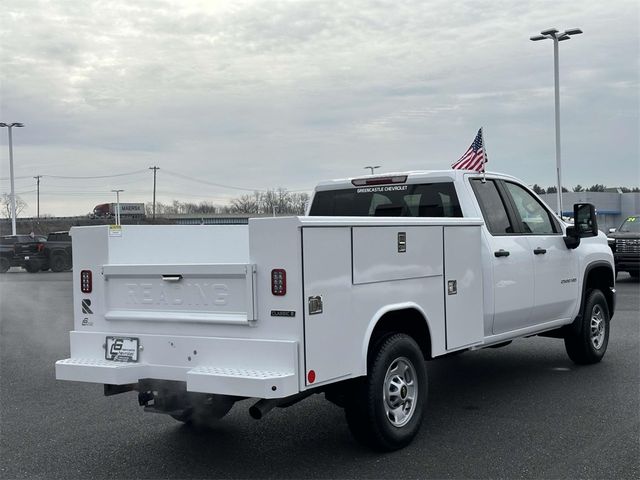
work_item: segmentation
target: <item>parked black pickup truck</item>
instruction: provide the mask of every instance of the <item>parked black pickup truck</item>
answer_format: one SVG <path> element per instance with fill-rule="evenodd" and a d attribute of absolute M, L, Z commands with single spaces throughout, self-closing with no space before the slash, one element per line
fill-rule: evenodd
<path fill-rule="evenodd" d="M 618 229 L 610 229 L 608 235 L 608 241 L 614 255 L 616 272 L 625 271 L 629 273 L 632 277 L 637 278 L 640 276 L 640 215 L 634 215 L 627 218 Z"/>
<path fill-rule="evenodd" d="M 46 243 L 45 242 L 44 253 L 48 265 L 53 272 L 59 272 L 71 269 L 72 265 L 72 245 L 71 238 L 68 231 L 63 231 L 59 232 L 53 232 L 48 235 Z"/>
<path fill-rule="evenodd" d="M 0 273 L 5 273 L 11 266 L 17 266 L 25 268 L 28 272 L 33 273 L 48 268 L 48 263 L 44 252 L 46 239 L 43 237 L 33 237 L 29 235 L 7 235 L 0 237 Z"/>

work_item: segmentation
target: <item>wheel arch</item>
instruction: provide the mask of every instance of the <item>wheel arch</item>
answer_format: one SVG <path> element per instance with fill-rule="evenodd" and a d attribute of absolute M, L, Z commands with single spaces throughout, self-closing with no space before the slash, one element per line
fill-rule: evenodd
<path fill-rule="evenodd" d="M 367 359 L 367 364 L 372 345 L 376 344 L 379 340 L 391 333 L 404 333 L 412 337 L 416 342 L 420 348 L 425 359 L 432 359 L 432 342 L 431 329 L 425 313 L 421 307 L 414 303 L 404 303 L 402 304 L 390 305 L 380 309 L 372 319 L 369 324 L 365 334 L 362 349 L 362 359 Z"/>
<path fill-rule="evenodd" d="M 582 314 L 589 290 L 598 289 L 602 292 L 606 300 L 610 318 L 612 318 L 615 310 L 615 276 L 614 269 L 610 263 L 605 261 L 594 261 L 586 266 L 584 273 L 578 319 Z"/>

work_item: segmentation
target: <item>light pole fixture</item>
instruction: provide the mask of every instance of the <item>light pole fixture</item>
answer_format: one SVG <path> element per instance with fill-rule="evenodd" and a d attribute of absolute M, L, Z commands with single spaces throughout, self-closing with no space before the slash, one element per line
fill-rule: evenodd
<path fill-rule="evenodd" d="M 369 169 L 371 170 L 371 174 L 373 174 L 375 169 L 376 169 L 380 168 L 379 164 L 378 166 L 365 166 L 364 169 Z"/>
<path fill-rule="evenodd" d="M 115 189 L 110 191 L 116 193 L 116 198 L 117 202 L 116 209 L 116 225 L 120 225 L 120 205 L 119 194 L 125 191 L 122 189 Z"/>
<path fill-rule="evenodd" d="M 13 159 L 12 136 L 12 128 L 17 127 L 24 127 L 23 123 L 16 122 L 8 124 L 1 121 L 0 127 L 7 127 L 8 129 L 9 148 L 10 168 L 10 181 L 11 189 L 10 193 L 11 209 L 12 235 L 16 236 L 16 206 L 15 195 L 14 176 Z"/>
<path fill-rule="evenodd" d="M 559 85 L 559 63 L 558 44 L 560 41 L 569 40 L 572 35 L 582 34 L 584 32 L 578 28 L 567 29 L 563 32 L 558 31 L 555 27 L 540 32 L 540 35 L 530 37 L 530 40 L 535 41 L 550 39 L 553 41 L 554 51 L 554 69 L 555 91 L 555 126 L 556 148 L 557 189 L 557 207 L 559 216 L 562 217 L 562 196 L 561 173 L 560 118 Z"/>

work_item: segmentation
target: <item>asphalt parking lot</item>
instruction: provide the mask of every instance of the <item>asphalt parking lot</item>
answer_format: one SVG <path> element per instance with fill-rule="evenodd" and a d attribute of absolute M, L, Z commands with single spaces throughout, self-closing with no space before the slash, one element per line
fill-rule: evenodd
<path fill-rule="evenodd" d="M 72 329 L 71 272 L 30 274 L 14 269 L 0 278 L 0 478 L 84 479 L 121 478 L 640 478 L 640 284 L 623 273 L 618 278 L 618 304 L 606 358 L 595 366 L 577 367 L 567 358 L 562 341 L 538 337 L 517 341 L 507 348 L 478 351 L 428 363 L 430 393 L 427 417 L 419 435 L 408 448 L 389 454 L 375 454 L 358 445 L 350 436 L 341 410 L 317 395 L 288 409 L 277 409 L 260 421 L 251 420 L 247 412 L 250 402 L 239 402 L 213 431 L 193 430 L 168 417 L 142 412 L 134 392 L 104 398 L 101 385 L 55 381 L 54 362 L 69 355 L 68 331 Z"/>

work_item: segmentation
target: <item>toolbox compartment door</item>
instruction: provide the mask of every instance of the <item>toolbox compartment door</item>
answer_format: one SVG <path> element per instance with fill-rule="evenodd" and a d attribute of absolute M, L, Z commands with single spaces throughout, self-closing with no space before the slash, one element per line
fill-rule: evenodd
<path fill-rule="evenodd" d="M 249 325 L 256 320 L 255 291 L 255 266 L 251 264 L 229 264 L 131 265 L 104 265 L 103 270 L 105 285 L 105 320 L 110 321 L 122 321 L 241 324 Z"/>

